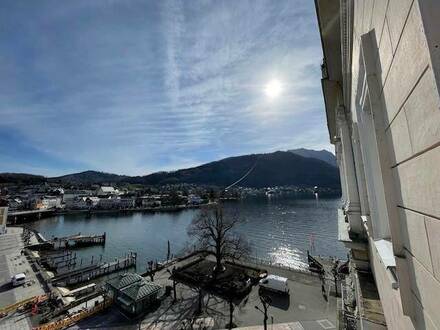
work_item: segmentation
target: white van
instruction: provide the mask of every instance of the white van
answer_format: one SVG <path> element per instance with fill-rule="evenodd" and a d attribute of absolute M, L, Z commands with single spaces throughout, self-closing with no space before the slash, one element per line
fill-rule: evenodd
<path fill-rule="evenodd" d="M 26 275 L 24 273 L 21 273 L 14 275 L 11 280 L 12 284 L 14 287 L 19 286 L 24 284 L 26 280 Z"/>
<path fill-rule="evenodd" d="M 288 279 L 286 278 L 275 275 L 268 275 L 267 277 L 260 280 L 259 284 L 260 288 L 266 289 L 272 291 L 289 294 L 290 290 L 288 284 Z"/>

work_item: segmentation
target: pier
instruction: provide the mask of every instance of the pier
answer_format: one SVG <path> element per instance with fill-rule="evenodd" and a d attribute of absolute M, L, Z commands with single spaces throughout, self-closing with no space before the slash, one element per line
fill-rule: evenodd
<path fill-rule="evenodd" d="M 79 232 L 78 234 L 65 237 L 55 238 L 51 241 L 55 249 L 66 248 L 84 247 L 96 245 L 105 245 L 106 239 L 106 233 L 99 235 L 83 235 Z"/>
<path fill-rule="evenodd" d="M 74 254 L 69 250 L 65 250 L 65 251 L 61 253 L 57 253 L 45 254 L 40 258 L 39 262 L 45 266 L 47 268 L 58 272 L 58 269 L 65 268 L 75 267 L 76 265 L 76 253 Z"/>
<path fill-rule="evenodd" d="M 177 212 L 188 209 L 194 209 L 209 205 L 207 204 L 197 204 L 193 205 L 178 205 L 154 207 L 142 207 L 120 208 L 98 209 L 100 208 L 82 209 L 51 209 L 31 210 L 8 212 L 7 222 L 11 225 L 16 225 L 28 222 L 35 221 L 45 218 L 58 215 L 75 214 L 85 214 L 89 216 L 93 214 L 114 213 L 119 213 L 152 212 L 150 213 L 159 212 Z"/>
<path fill-rule="evenodd" d="M 68 286 L 83 283 L 95 278 L 121 270 L 136 266 L 137 253 L 131 251 L 128 255 L 123 258 L 110 262 L 94 264 L 70 271 L 60 274 L 56 276 L 51 279 L 51 283 L 56 286 Z"/>
<path fill-rule="evenodd" d="M 12 212 L 8 212 L 8 223 L 11 224 L 17 224 L 25 222 L 39 220 L 43 218 L 52 216 L 56 214 L 57 210 L 55 209 L 43 209 L 39 210 L 29 210 Z"/>
<path fill-rule="evenodd" d="M 99 235 L 91 234 L 93 235 L 83 235 L 80 233 L 64 237 L 56 237 L 50 240 L 48 240 L 45 238 L 36 230 L 23 225 L 24 231 L 23 237 L 26 244 L 26 247 L 32 250 L 40 250 L 38 251 L 48 250 L 71 249 L 96 245 L 105 245 L 106 239 L 106 233 Z M 32 234 L 36 238 L 32 240 L 31 239 Z"/>

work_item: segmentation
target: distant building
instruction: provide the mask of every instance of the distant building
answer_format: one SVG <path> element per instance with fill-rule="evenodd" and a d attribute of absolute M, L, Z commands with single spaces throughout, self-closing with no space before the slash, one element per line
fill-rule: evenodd
<path fill-rule="evenodd" d="M 127 209 L 134 208 L 135 206 L 135 199 L 133 198 L 118 198 L 119 200 L 119 208 L 123 209 Z"/>
<path fill-rule="evenodd" d="M 135 206 L 135 199 L 131 198 L 110 197 L 108 198 L 100 198 L 98 204 L 97 202 L 97 207 L 101 209 L 123 209 L 134 208 Z"/>
<path fill-rule="evenodd" d="M 118 208 L 119 202 L 117 198 L 113 198 L 109 197 L 110 198 L 100 198 L 98 204 L 97 202 L 97 207 L 101 209 L 107 209 Z"/>
<path fill-rule="evenodd" d="M 109 186 L 102 186 L 96 191 L 96 195 L 100 197 L 107 196 L 119 195 L 118 194 L 118 190 L 113 187 Z"/>
<path fill-rule="evenodd" d="M 64 193 L 64 189 L 61 187 L 56 187 L 58 188 L 51 189 L 50 193 L 54 195 L 63 195 Z"/>
<path fill-rule="evenodd" d="M 57 196 L 45 196 L 43 197 L 37 201 L 36 208 L 39 209 L 48 209 L 61 208 L 61 197 Z"/>
<path fill-rule="evenodd" d="M 73 203 L 73 201 L 79 197 L 85 197 L 90 196 L 92 195 L 92 191 L 88 190 L 64 190 L 63 199 L 63 203 L 65 203 L 67 207 Z"/>
<path fill-rule="evenodd" d="M 354 296 L 353 300 L 342 302 L 346 325 L 354 321 L 360 329 L 381 329 L 386 325 L 389 329 L 440 329 L 440 98 L 439 94 L 440 80 L 440 0 L 377 0 L 373 1 L 351 0 L 315 0 L 324 57 L 321 82 L 323 90 L 330 141 L 334 144 L 341 178 L 343 207 L 339 210 L 339 238 L 350 250 L 350 276 L 347 281 L 345 298 Z"/>
<path fill-rule="evenodd" d="M 144 196 L 140 197 L 141 202 L 141 206 L 145 208 L 152 207 L 160 207 L 162 203 L 161 200 L 161 196 L 159 195 L 153 195 L 149 196 Z"/>
<path fill-rule="evenodd" d="M 117 306 L 124 312 L 130 316 L 136 316 L 143 313 L 156 302 L 161 291 L 162 287 L 154 283 L 149 281 L 137 274 L 133 273 L 126 273 L 115 278 L 107 282 L 107 289 Z"/>
<path fill-rule="evenodd" d="M 191 205 L 198 205 L 202 203 L 203 203 L 203 199 L 199 196 L 194 194 L 189 194 L 187 198 L 187 203 Z"/>
<path fill-rule="evenodd" d="M 74 199 L 65 204 L 66 209 L 88 209 L 93 208 L 97 206 L 100 200 L 101 199 L 95 196 L 84 196 L 82 197 L 77 197 Z"/>
<path fill-rule="evenodd" d="M 10 211 L 14 211 L 22 209 L 24 204 L 22 200 L 19 198 L 10 198 L 9 200 L 8 198 L 9 209 Z"/>

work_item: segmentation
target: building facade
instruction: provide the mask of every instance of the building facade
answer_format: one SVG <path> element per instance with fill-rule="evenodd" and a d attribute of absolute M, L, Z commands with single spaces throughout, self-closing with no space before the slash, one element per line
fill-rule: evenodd
<path fill-rule="evenodd" d="M 369 272 L 380 297 L 376 312 L 382 311 L 389 329 L 440 329 L 440 234 L 440 100 L 439 96 L 440 74 L 440 0 L 315 0 L 324 57 L 322 68 L 322 83 L 330 140 L 334 144 L 341 176 L 343 206 L 339 212 L 339 238 L 351 251 L 351 287 L 354 293 L 353 317 L 359 328 L 379 328 L 384 326 L 362 302 L 362 283 Z"/>
<path fill-rule="evenodd" d="M 6 228 L 8 211 L 8 207 L 5 205 L 3 206 L 0 199 L 0 235 L 2 234 L 6 234 Z"/>
<path fill-rule="evenodd" d="M 113 187 L 111 186 L 101 186 L 98 190 L 97 188 L 96 195 L 99 197 L 111 196 L 118 195 L 119 193 L 119 191 Z"/>
<path fill-rule="evenodd" d="M 37 209 L 50 209 L 61 208 L 61 206 L 62 198 L 59 196 L 44 196 L 37 201 L 36 206 Z"/>

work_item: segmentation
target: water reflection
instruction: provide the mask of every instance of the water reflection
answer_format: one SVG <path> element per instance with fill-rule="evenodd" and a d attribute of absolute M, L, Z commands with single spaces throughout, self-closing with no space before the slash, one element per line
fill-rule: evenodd
<path fill-rule="evenodd" d="M 293 248 L 289 246 L 279 246 L 269 253 L 269 257 L 270 261 L 274 263 L 288 266 L 292 268 L 307 270 L 308 265 L 303 258 L 303 254 L 297 248 Z"/>
<path fill-rule="evenodd" d="M 252 249 L 252 256 L 293 267 L 304 268 L 306 260 L 306 250 L 314 247 L 314 253 L 345 258 L 346 251 L 341 243 L 337 241 L 337 209 L 340 199 L 327 199 L 321 198 L 317 201 L 313 196 L 309 199 L 288 197 L 257 198 L 224 204 L 227 209 L 232 212 L 238 211 L 243 222 L 235 229 L 247 239 Z M 84 234 L 97 234 L 108 233 L 105 247 L 99 246 L 78 250 L 79 256 L 89 260 L 91 255 L 98 257 L 102 254 L 105 261 L 125 254 L 130 250 L 138 252 L 138 265 L 140 270 L 144 270 L 148 260 L 161 260 L 167 257 L 167 240 L 170 240 L 172 253 L 177 254 L 185 248 L 194 244 L 187 235 L 187 228 L 198 211 L 192 210 L 170 213 L 97 214 L 88 218 L 83 214 L 59 216 L 42 220 L 32 225 L 47 237 L 56 236 L 66 236 L 80 232 Z"/>

